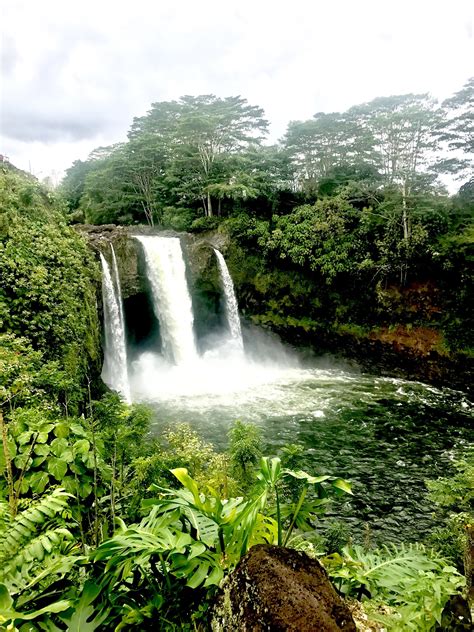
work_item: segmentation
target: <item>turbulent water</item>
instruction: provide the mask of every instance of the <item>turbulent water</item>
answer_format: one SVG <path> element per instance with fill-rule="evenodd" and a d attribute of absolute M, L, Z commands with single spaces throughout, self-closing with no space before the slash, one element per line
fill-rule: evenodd
<path fill-rule="evenodd" d="M 354 494 L 331 508 L 332 514 L 351 526 L 354 539 L 370 536 L 376 541 L 421 539 L 433 526 L 433 507 L 427 499 L 425 479 L 452 473 L 452 459 L 474 440 L 472 405 L 462 393 L 419 383 L 364 374 L 330 361 L 305 363 L 273 339 L 256 330 L 244 330 L 243 346 L 237 305 L 231 280 L 222 255 L 216 251 L 221 274 L 229 333 L 221 336 L 214 334 L 199 342 L 199 348 L 208 350 L 199 355 L 194 332 L 192 301 L 187 283 L 185 266 L 179 238 L 137 237 L 143 248 L 156 316 L 160 323 L 161 350 L 141 352 L 133 348 L 129 376 L 132 401 L 146 401 L 157 411 L 154 432 L 159 435 L 164 428 L 186 421 L 218 449 L 226 449 L 228 430 L 237 418 L 261 427 L 267 455 L 277 454 L 284 445 L 299 444 L 304 452 L 303 467 L 312 473 L 326 473 L 344 477 L 352 482 Z M 114 284 L 107 263 L 101 255 L 103 265 L 106 349 L 103 379 L 119 392 L 128 393 L 123 374 L 114 372 L 126 365 L 119 281 Z M 111 348 L 117 350 L 114 358 L 108 353 Z"/>
<path fill-rule="evenodd" d="M 418 539 L 433 526 L 433 506 L 427 501 L 424 480 L 451 472 L 452 457 L 474 439 L 472 424 L 472 405 L 461 392 L 442 390 L 420 383 L 368 375 L 329 363 L 304 365 L 281 347 L 253 334 L 247 341 L 247 356 L 239 354 L 224 344 L 186 367 L 171 366 L 155 354 L 144 354 L 134 365 L 133 387 L 136 399 L 150 402 L 156 411 L 155 433 L 177 422 L 187 422 L 219 449 L 227 447 L 227 432 L 235 419 L 251 421 L 261 428 L 267 453 L 274 454 L 284 445 L 297 443 L 304 447 L 306 469 L 311 472 L 325 472 L 344 477 L 353 482 L 354 496 L 331 509 L 348 524 L 352 524 L 355 536 L 361 537 L 368 524 L 374 540 Z"/>
<path fill-rule="evenodd" d="M 102 288 L 104 315 L 104 334 L 105 338 L 104 353 L 104 362 L 102 372 L 102 379 L 110 388 L 120 393 L 127 402 L 131 401 L 128 379 L 127 358 L 124 317 L 118 272 L 114 251 L 112 246 L 113 268 L 113 277 L 107 261 L 101 252 L 100 255 L 102 270 Z"/>
<path fill-rule="evenodd" d="M 223 290 L 224 292 L 226 317 L 231 338 L 234 342 L 236 348 L 243 350 L 243 341 L 238 306 L 232 279 L 229 272 L 224 258 L 221 252 L 214 248 L 214 251 L 218 262 Z"/>

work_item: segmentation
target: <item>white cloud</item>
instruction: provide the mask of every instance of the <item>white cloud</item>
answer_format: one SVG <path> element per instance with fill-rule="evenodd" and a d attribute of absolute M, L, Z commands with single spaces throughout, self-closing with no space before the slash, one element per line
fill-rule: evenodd
<path fill-rule="evenodd" d="M 388 94 L 429 91 L 441 99 L 459 88 L 474 73 L 473 4 L 470 0 L 453 0 L 448 4 L 429 0 L 399 0 L 390 3 L 377 0 L 341 0 L 330 3 L 303 0 L 281 3 L 253 0 L 219 2 L 211 0 L 147 1 L 83 0 L 82 4 L 53 0 L 18 0 L 5 5 L 1 29 L 3 68 L 0 152 L 7 154 L 16 165 L 45 173 L 66 168 L 75 158 L 84 158 L 93 147 L 123 140 L 133 117 L 144 114 L 152 102 L 192 94 L 213 93 L 223 96 L 239 94 L 263 108 L 272 124 L 272 138 L 281 136 L 289 120 L 308 118 L 317 111 L 343 110 L 356 103 Z"/>

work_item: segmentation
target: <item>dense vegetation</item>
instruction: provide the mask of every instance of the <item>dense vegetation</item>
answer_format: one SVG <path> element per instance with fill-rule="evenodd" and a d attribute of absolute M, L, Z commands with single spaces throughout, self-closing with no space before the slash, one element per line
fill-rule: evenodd
<path fill-rule="evenodd" d="M 182 230 L 200 231 L 217 227 L 230 233 L 238 265 L 231 267 L 244 300 L 241 306 L 260 323 L 277 326 L 354 332 L 401 325 L 406 329 L 420 329 L 420 336 L 431 340 L 427 349 L 445 353 L 450 349 L 473 353 L 471 295 L 472 281 L 474 186 L 474 147 L 472 121 L 474 79 L 440 106 L 427 95 L 405 95 L 376 99 L 342 113 L 316 114 L 310 121 L 292 121 L 279 145 L 262 145 L 268 127 L 261 110 L 240 98 L 184 97 L 179 101 L 155 103 L 147 115 L 134 120 L 126 143 L 96 150 L 86 162 L 77 161 L 68 171 L 62 187 L 72 219 L 98 223 L 147 223 Z M 449 196 L 439 178 L 443 173 L 458 178 L 462 185 L 456 195 Z"/>
<path fill-rule="evenodd" d="M 96 302 L 98 268 L 84 241 L 69 225 L 72 221 L 143 223 L 198 231 L 219 227 L 232 237 L 235 257 L 240 257 L 241 287 L 251 275 L 263 295 L 274 294 L 264 318 L 288 324 L 292 320 L 309 328 L 325 316 L 341 326 L 368 326 L 393 317 L 393 287 L 409 287 L 413 280 L 437 279 L 446 309 L 437 321 L 452 348 L 469 349 L 469 292 L 474 182 L 468 182 L 450 198 L 436 180 L 440 169 L 466 176 L 472 154 L 472 81 L 439 109 L 424 94 L 379 99 L 341 114 L 318 114 L 311 121 L 291 123 L 280 145 L 272 147 L 261 145 L 267 126 L 262 111 L 239 98 L 185 97 L 178 102 L 156 103 L 148 115 L 134 121 L 126 144 L 99 150 L 70 169 L 59 196 L 46 191 L 34 179 L 6 165 L 0 172 L 0 472 L 0 627 L 9 630 L 207 629 L 213 596 L 220 581 L 255 542 L 298 547 L 320 558 L 342 594 L 365 600 L 368 614 L 393 629 L 430 630 L 441 618 L 445 603 L 465 586 L 465 524 L 473 520 L 472 452 L 458 461 L 456 478 L 428 483 L 446 526 L 431 534 L 430 542 L 377 549 L 354 543 L 344 525 L 324 519 L 325 508 L 352 490 L 336 473 L 304 473 L 298 446 L 288 446 L 277 455 L 263 456 L 265 447 L 256 427 L 237 421 L 230 432 L 228 451 L 218 454 L 187 426 L 177 425 L 158 441 L 150 435 L 150 412 L 142 405 L 127 406 L 99 382 L 100 341 Z M 437 306 L 426 308 L 423 320 L 437 319 Z"/>

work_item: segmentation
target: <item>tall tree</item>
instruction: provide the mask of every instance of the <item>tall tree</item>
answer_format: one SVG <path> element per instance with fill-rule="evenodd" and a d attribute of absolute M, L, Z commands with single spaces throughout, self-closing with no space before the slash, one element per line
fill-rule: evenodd
<path fill-rule="evenodd" d="M 463 87 L 451 97 L 443 102 L 442 107 L 443 117 L 438 128 L 440 141 L 445 144 L 453 156 L 438 163 L 439 170 L 454 174 L 458 179 L 465 179 L 470 177 L 474 169 L 474 77 L 471 77 Z"/>
<path fill-rule="evenodd" d="M 434 167 L 434 153 L 438 147 L 438 140 L 434 132 L 439 123 L 440 117 L 439 111 L 435 109 L 435 102 L 426 94 L 408 94 L 389 97 L 382 97 L 350 109 L 349 113 L 358 120 L 359 125 L 371 139 L 371 143 L 375 151 L 376 164 L 384 178 L 386 184 L 398 191 L 401 197 L 402 215 L 401 222 L 404 240 L 410 239 L 411 232 L 410 213 L 410 198 L 415 188 L 427 188 L 436 178 Z"/>
<path fill-rule="evenodd" d="M 140 119 L 136 119 L 129 136 L 131 141 L 147 138 L 152 148 L 157 142 L 168 161 L 167 180 L 177 197 L 179 203 L 187 203 L 199 200 L 207 216 L 213 215 L 212 198 L 216 185 L 230 184 L 234 173 L 235 155 L 250 148 L 259 146 L 267 131 L 268 123 L 263 117 L 263 109 L 248 104 L 246 100 L 239 97 L 218 98 L 213 95 L 185 96 L 177 102 L 165 102 L 153 104 L 152 108 L 148 114 Z"/>
<path fill-rule="evenodd" d="M 350 124 L 343 114 L 337 113 L 316 113 L 312 119 L 305 121 L 293 121 L 289 123 L 283 143 L 295 170 L 295 186 L 302 189 L 309 194 L 314 193 L 321 179 L 325 177 L 338 165 L 345 162 L 352 149 L 354 134 Z"/>

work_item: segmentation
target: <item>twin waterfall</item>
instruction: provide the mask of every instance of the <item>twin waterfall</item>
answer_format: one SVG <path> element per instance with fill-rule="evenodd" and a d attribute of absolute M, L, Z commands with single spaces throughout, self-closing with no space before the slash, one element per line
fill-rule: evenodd
<path fill-rule="evenodd" d="M 128 374 L 124 313 L 117 264 L 114 250 L 111 244 L 113 276 L 105 257 L 100 253 L 102 268 L 102 288 L 104 319 L 104 331 L 105 337 L 104 360 L 102 372 L 102 379 L 110 388 L 120 393 L 126 402 L 131 402 Z"/>
<path fill-rule="evenodd" d="M 225 299 L 226 316 L 231 337 L 237 349 L 243 350 L 243 343 L 240 320 L 238 311 L 238 307 L 233 284 L 232 279 L 230 275 L 224 258 L 221 252 L 216 249 L 214 249 L 218 262 L 220 273 Z"/>
<path fill-rule="evenodd" d="M 200 370 L 196 363 L 199 357 L 194 330 L 194 319 L 192 302 L 186 278 L 186 268 L 179 238 L 152 236 L 136 236 L 144 252 L 147 274 L 151 289 L 154 313 L 160 324 L 160 328 L 163 358 L 172 366 L 191 366 L 196 364 L 196 371 Z M 105 257 L 100 253 L 103 274 L 102 289 L 103 294 L 105 343 L 102 377 L 105 383 L 120 394 L 127 402 L 131 401 L 126 342 L 126 334 L 120 283 L 115 253 L 112 246 L 112 273 Z M 218 250 L 214 249 L 218 264 L 225 303 L 225 311 L 229 335 L 234 349 L 243 353 L 243 342 L 238 307 L 232 281 L 223 256 Z"/>

